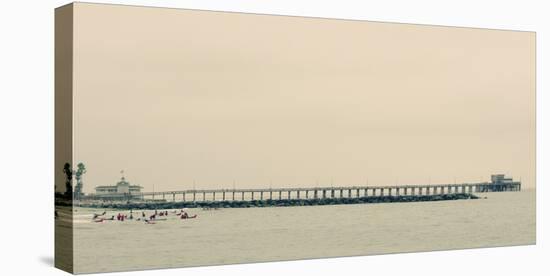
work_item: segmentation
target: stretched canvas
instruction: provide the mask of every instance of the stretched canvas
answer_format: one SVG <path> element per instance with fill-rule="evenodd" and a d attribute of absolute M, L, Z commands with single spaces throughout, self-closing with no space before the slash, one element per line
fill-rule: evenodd
<path fill-rule="evenodd" d="M 55 10 L 55 267 L 74 273 L 86 273 L 275 261 L 410 252 L 535 244 L 535 32 L 498 30 L 177 9 L 83 3 L 72 3 Z"/>

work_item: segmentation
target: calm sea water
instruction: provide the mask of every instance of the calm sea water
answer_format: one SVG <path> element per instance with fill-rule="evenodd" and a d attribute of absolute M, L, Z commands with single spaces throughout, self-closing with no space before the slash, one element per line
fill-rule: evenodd
<path fill-rule="evenodd" d="M 92 213 L 105 211 L 78 208 L 74 218 L 74 267 L 76 273 L 81 273 L 206 265 L 361 255 L 499 246 L 535 244 L 535 190 L 527 190 L 520 192 L 490 193 L 480 195 L 487 199 L 434 202 L 400 203 L 293 207 L 204 210 L 189 209 L 189 214 L 199 214 L 197 219 L 181 220 L 170 212 L 168 220 L 149 225 L 139 221 L 109 221 L 101 223 L 91 222 Z M 121 211 L 107 210 L 109 216 Z"/>

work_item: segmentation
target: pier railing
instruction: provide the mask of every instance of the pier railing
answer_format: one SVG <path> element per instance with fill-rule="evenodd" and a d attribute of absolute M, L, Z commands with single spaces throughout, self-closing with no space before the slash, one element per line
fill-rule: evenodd
<path fill-rule="evenodd" d="M 152 200 L 190 201 L 195 202 L 228 201 L 272 200 L 293 199 L 314 199 L 337 198 L 349 198 L 379 196 L 405 196 L 438 195 L 458 193 L 474 193 L 516 191 L 521 191 L 521 182 L 510 181 L 505 183 L 495 182 L 427 185 L 407 185 L 385 186 L 349 186 L 327 187 L 282 188 L 227 189 L 197 189 L 151 192 L 144 192 L 128 194 L 92 194 L 86 197 L 92 199 L 120 198 Z"/>

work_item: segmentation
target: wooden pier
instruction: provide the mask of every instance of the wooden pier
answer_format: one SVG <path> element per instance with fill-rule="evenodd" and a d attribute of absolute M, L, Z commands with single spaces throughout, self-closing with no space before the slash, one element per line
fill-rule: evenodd
<path fill-rule="evenodd" d="M 134 193 L 130 195 L 126 195 L 126 198 L 146 200 L 184 201 L 197 202 L 228 201 L 280 200 L 287 199 L 307 199 L 344 198 L 351 198 L 385 196 L 406 196 L 437 195 L 463 193 L 474 193 L 516 191 L 521 191 L 521 182 L 506 178 L 502 175 L 492 175 L 491 182 L 451 184 L 425 185 L 369 186 L 314 187 L 292 188 L 220 189 L 198 189 L 171 191 L 149 192 Z M 92 194 L 87 197 L 91 199 L 99 199 Z"/>

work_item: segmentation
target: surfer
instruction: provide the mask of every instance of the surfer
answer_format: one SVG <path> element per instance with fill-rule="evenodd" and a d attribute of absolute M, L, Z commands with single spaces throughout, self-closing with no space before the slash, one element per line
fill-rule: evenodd
<path fill-rule="evenodd" d="M 181 219 L 189 219 L 196 218 L 197 216 L 197 214 L 196 214 L 192 216 L 188 216 L 190 215 L 186 212 L 182 210 L 182 212 L 180 218 Z"/>
<path fill-rule="evenodd" d="M 106 212 L 105 210 L 102 214 L 95 214 L 94 212 L 93 219 L 99 218 L 97 217 L 103 216 L 107 213 Z"/>
<path fill-rule="evenodd" d="M 197 214 L 196 214 L 192 216 L 190 216 L 185 214 L 183 215 L 179 218 L 184 219 L 192 219 L 197 217 Z"/>

